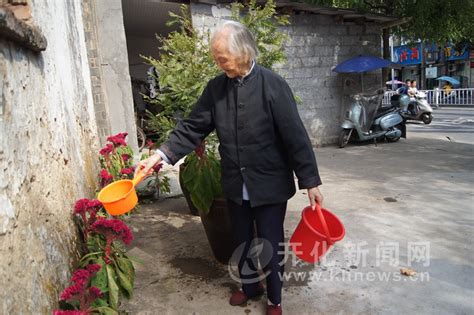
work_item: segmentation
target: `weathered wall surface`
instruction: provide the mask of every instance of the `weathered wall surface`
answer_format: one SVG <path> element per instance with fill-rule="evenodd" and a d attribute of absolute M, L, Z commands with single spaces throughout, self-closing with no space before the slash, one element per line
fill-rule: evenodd
<path fill-rule="evenodd" d="M 299 112 L 314 146 L 335 143 L 339 134 L 341 119 L 347 99 L 344 95 L 350 93 L 349 88 L 342 85 L 350 78 L 352 86 L 360 83 L 359 76 L 348 76 L 335 73 L 331 69 L 342 61 L 361 54 L 380 55 L 380 31 L 376 25 L 358 25 L 351 23 L 336 22 L 333 17 L 321 15 L 303 14 L 290 16 L 290 25 L 280 29 L 288 35 L 290 40 L 286 43 L 285 49 L 288 60 L 286 64 L 276 66 L 276 71 L 286 79 L 295 94 L 301 98 L 302 102 L 299 106 Z M 230 16 L 230 11 L 223 6 L 200 4 L 190 4 L 194 27 L 200 30 L 214 29 L 219 22 Z M 379 84 L 380 73 L 376 72 L 365 78 L 365 86 Z"/>
<path fill-rule="evenodd" d="M 92 3 L 95 9 L 95 21 L 97 29 L 98 49 L 98 61 L 100 65 L 101 78 L 106 100 L 99 100 L 104 102 L 109 119 L 111 135 L 121 132 L 128 132 L 130 136 L 127 139 L 128 144 L 136 151 L 138 147 L 136 133 L 136 126 L 134 116 L 133 99 L 130 79 L 128 57 L 123 18 L 122 5 L 121 1 L 113 0 L 93 0 Z"/>
<path fill-rule="evenodd" d="M 45 0 L 41 1 L 31 1 L 33 21 L 42 31 L 48 42 L 46 51 L 36 54 L 13 43 L 0 38 L 0 99 L 3 103 L 0 123 L 0 267 L 0 314 L 48 314 L 56 306 L 60 291 L 68 284 L 71 264 L 77 255 L 75 245 L 77 231 L 72 221 L 71 210 L 76 198 L 91 197 L 95 187 L 97 170 L 96 159 L 98 144 L 84 34 L 80 0 L 68 1 Z"/>

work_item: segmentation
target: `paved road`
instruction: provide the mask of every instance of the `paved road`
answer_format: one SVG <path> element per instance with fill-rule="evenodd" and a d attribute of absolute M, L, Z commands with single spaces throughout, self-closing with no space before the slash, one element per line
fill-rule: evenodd
<path fill-rule="evenodd" d="M 449 314 L 474 314 L 474 248 L 473 244 L 474 208 L 474 144 L 472 140 L 474 109 L 443 108 L 435 111 L 435 119 L 432 125 L 410 123 L 408 138 L 395 143 L 361 144 L 350 144 L 344 149 L 332 146 L 315 149 L 323 184 L 321 189 L 325 197 L 324 206 L 338 216 L 345 225 L 346 234 L 343 240 L 336 243 L 320 264 L 304 264 L 288 252 L 282 305 L 286 315 L 367 314 L 395 315 L 402 314 L 440 315 Z M 183 197 L 177 197 L 142 205 L 140 212 L 130 218 L 135 239 L 128 253 L 142 262 L 136 265 L 137 272 L 134 298 L 121 307 L 130 314 L 168 314 L 229 315 L 264 314 L 266 299 L 249 302 L 245 307 L 233 307 L 228 304 L 229 293 L 239 285 L 231 279 L 227 266 L 219 264 L 214 260 L 200 218 L 190 215 Z M 285 224 L 285 235 L 288 240 L 301 218 L 301 211 L 308 203 L 306 192 L 300 189 L 289 202 Z M 399 275 L 401 267 L 410 267 L 417 271 L 417 275 L 409 277 Z"/>
<path fill-rule="evenodd" d="M 446 108 L 436 109 L 433 114 L 434 119 L 430 125 L 426 125 L 421 122 L 410 122 L 408 125 L 408 136 L 423 137 L 427 138 L 445 140 L 453 142 L 474 144 L 474 108 L 450 107 L 444 107 Z"/>

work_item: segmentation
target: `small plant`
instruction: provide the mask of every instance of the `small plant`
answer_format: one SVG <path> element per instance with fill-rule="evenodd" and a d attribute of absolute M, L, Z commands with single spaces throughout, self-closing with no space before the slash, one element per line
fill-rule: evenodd
<path fill-rule="evenodd" d="M 134 239 L 129 227 L 121 220 L 100 217 L 90 228 L 90 234 L 87 245 L 89 253 L 81 259 L 81 265 L 98 264 L 102 269 L 92 278 L 92 284 L 100 289 L 105 294 L 100 300 L 102 306 L 106 306 L 116 310 L 118 309 L 120 297 L 124 296 L 129 299 L 133 294 L 133 286 L 135 275 L 135 270 L 130 258 L 126 255 L 126 251 L 124 245 L 128 245 Z"/>
<path fill-rule="evenodd" d="M 91 279 L 103 268 L 97 264 L 91 264 L 82 269 L 75 271 L 71 278 L 72 285 L 64 289 L 59 299 L 68 306 L 69 310 L 55 310 L 52 315 L 67 315 L 76 314 L 89 315 L 89 314 L 105 312 L 112 313 L 116 312 L 106 306 L 98 306 L 97 300 L 103 298 L 104 294 L 98 287 L 91 285 Z"/>
<path fill-rule="evenodd" d="M 100 176 L 100 187 L 104 187 L 114 181 L 122 179 L 132 179 L 135 171 L 133 163 L 134 163 L 134 158 L 132 150 L 125 140 L 128 134 L 126 133 L 120 133 L 113 136 L 109 136 L 107 139 L 108 143 L 100 150 L 100 163 L 101 167 Z M 160 174 L 159 171 L 162 167 L 155 167 L 153 175 L 155 178 L 155 187 L 159 188 L 163 192 L 169 192 L 170 188 L 169 183 L 169 178 Z M 142 155 L 142 159 L 149 157 L 146 155 Z"/>
<path fill-rule="evenodd" d="M 74 208 L 74 214 L 80 217 L 82 225 L 83 240 L 87 243 L 88 236 L 92 225 L 96 221 L 98 212 L 102 209 L 102 204 L 97 200 L 93 199 L 89 199 L 83 198 L 76 201 Z"/>
<path fill-rule="evenodd" d="M 221 174 L 220 169 L 220 162 L 218 158 L 212 150 L 206 151 L 206 144 L 204 140 L 199 147 L 197 147 L 194 152 L 188 155 L 185 160 L 185 167 L 182 172 L 182 176 L 183 182 L 189 192 L 193 204 L 199 211 L 201 215 L 206 215 L 210 210 L 213 200 L 222 196 L 222 190 L 220 184 L 220 178 Z"/>

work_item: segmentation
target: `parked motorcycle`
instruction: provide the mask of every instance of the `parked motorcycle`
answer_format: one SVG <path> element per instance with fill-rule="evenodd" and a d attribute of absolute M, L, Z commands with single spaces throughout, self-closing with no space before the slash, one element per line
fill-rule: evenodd
<path fill-rule="evenodd" d="M 339 144 L 340 148 L 344 148 L 351 139 L 358 141 L 376 140 L 380 138 L 384 138 L 390 142 L 396 142 L 402 137 L 406 137 L 406 131 L 405 120 L 400 114 L 400 108 L 392 105 L 388 108 L 381 109 L 384 90 L 382 89 L 373 94 L 357 94 L 353 95 L 353 99 L 345 115 L 345 119 L 341 125 L 342 129 L 339 138 Z"/>
<path fill-rule="evenodd" d="M 422 121 L 426 124 L 430 124 L 433 118 L 432 114 L 433 110 L 429 103 L 428 104 L 426 93 L 421 91 L 417 91 L 414 98 L 410 98 L 408 95 L 400 94 L 396 94 L 391 97 L 392 106 L 399 106 L 401 109 L 401 115 L 407 120 L 413 120 Z"/>

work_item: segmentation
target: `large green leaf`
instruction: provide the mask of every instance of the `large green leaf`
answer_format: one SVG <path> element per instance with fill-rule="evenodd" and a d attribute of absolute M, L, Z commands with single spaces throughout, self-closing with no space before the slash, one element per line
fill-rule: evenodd
<path fill-rule="evenodd" d="M 115 270 L 118 277 L 118 280 L 120 285 L 123 290 L 122 292 L 124 292 L 125 296 L 129 299 L 132 297 L 133 293 L 133 278 L 129 276 L 131 274 L 127 274 L 120 269 L 117 262 L 116 261 L 116 266 L 117 268 Z"/>
<path fill-rule="evenodd" d="M 97 312 L 102 315 L 118 315 L 119 313 L 115 310 L 109 307 L 105 306 L 101 306 L 93 308 L 94 312 Z"/>
<path fill-rule="evenodd" d="M 135 275 L 135 269 L 131 259 L 127 256 L 123 255 L 125 256 L 119 256 L 117 259 L 117 263 L 122 272 L 124 272 L 131 281 L 132 285 L 134 283 Z"/>
<path fill-rule="evenodd" d="M 107 275 L 109 292 L 108 291 L 109 303 L 110 307 L 114 309 L 115 310 L 117 310 L 118 306 L 119 294 L 119 288 L 116 282 L 116 277 L 114 269 L 112 265 L 110 265 L 106 264 Z"/>

